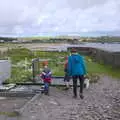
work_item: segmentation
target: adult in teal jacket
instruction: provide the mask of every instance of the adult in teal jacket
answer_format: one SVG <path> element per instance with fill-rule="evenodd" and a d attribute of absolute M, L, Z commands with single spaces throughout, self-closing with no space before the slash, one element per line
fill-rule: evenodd
<path fill-rule="evenodd" d="M 85 98 L 84 97 L 83 94 L 84 80 L 84 76 L 86 73 L 86 69 L 83 57 L 77 53 L 76 49 L 72 49 L 71 52 L 71 54 L 68 58 L 68 72 L 69 76 L 72 76 L 73 82 L 73 90 L 74 98 L 78 97 L 77 96 L 77 79 L 79 79 L 80 85 L 80 94 L 79 94 L 81 99 Z"/>

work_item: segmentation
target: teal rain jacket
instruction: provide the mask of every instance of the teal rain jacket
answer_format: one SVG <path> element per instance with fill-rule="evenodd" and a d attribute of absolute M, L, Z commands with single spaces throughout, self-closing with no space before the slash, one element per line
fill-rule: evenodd
<path fill-rule="evenodd" d="M 72 54 L 72 55 L 68 57 L 68 72 L 69 76 L 83 75 L 87 74 L 86 73 L 86 69 L 83 57 L 81 56 L 77 53 L 76 54 Z"/>

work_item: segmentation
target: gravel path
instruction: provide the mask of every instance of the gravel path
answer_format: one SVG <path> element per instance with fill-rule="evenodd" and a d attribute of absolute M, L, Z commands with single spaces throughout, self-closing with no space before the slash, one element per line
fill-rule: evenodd
<path fill-rule="evenodd" d="M 77 99 L 73 99 L 72 96 L 72 89 L 65 91 L 59 89 L 53 88 L 51 88 L 50 96 L 46 96 L 44 95 L 40 96 L 27 106 L 24 110 L 21 117 L 20 116 L 19 120 L 120 120 L 120 81 L 116 80 L 113 80 L 112 78 L 105 76 L 103 78 L 102 76 L 99 82 L 95 84 L 91 84 L 89 89 L 85 89 L 84 92 L 85 97 L 82 101 L 79 97 Z"/>

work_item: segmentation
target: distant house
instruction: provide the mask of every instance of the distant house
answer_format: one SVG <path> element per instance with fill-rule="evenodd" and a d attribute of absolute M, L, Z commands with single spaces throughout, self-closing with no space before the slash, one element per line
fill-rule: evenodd
<path fill-rule="evenodd" d="M 5 41 L 4 40 L 0 40 L 0 43 L 4 43 Z"/>
<path fill-rule="evenodd" d="M 23 43 L 27 41 L 19 38 L 17 39 L 18 43 Z"/>
<path fill-rule="evenodd" d="M 13 40 L 12 43 L 18 43 L 18 41 L 17 40 Z"/>

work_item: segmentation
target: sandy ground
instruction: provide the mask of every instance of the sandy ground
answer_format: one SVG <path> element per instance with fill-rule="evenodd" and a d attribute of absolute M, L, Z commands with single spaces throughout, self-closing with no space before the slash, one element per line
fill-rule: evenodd
<path fill-rule="evenodd" d="M 20 46 L 24 48 L 26 48 L 32 50 L 45 50 L 51 48 L 52 50 L 56 49 L 57 46 L 61 47 L 60 46 L 62 47 L 66 44 L 62 43 L 30 43 L 32 44 L 28 43 L 30 44 L 26 43 L 28 44 L 7 44 L 3 46 L 0 46 L 0 51 L 2 52 L 8 50 L 8 45 L 10 50 L 12 48 L 17 48 L 19 46 L 20 48 Z"/>
<path fill-rule="evenodd" d="M 44 44 L 46 43 L 33 43 L 31 44 L 19 44 L 22 46 L 31 50 L 44 50 L 49 49 L 49 48 L 53 50 L 56 49 L 57 45 L 59 48 L 60 46 L 62 47 L 66 44 L 60 43 L 62 44 L 58 43 L 60 44 L 55 43 L 57 44 L 52 43 L 48 44 L 49 43 Z"/>

